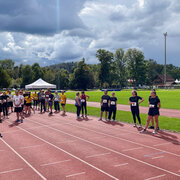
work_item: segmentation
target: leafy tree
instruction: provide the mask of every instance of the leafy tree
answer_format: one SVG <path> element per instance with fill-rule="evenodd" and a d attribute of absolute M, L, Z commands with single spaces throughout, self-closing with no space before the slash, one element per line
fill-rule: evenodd
<path fill-rule="evenodd" d="M 129 78 L 131 78 L 133 79 L 133 83 L 135 86 L 144 84 L 146 80 L 146 69 L 144 57 L 143 53 L 139 50 L 135 49 L 128 49 L 127 53 L 126 51 L 125 57 L 124 57 L 127 62 L 127 67 Z"/>
<path fill-rule="evenodd" d="M 21 86 L 23 87 L 28 84 L 32 83 L 33 81 L 32 69 L 30 65 L 27 65 L 23 67 L 22 72 L 22 85 Z"/>
<path fill-rule="evenodd" d="M 100 86 L 102 87 L 105 82 L 109 84 L 113 83 L 111 81 L 110 75 L 111 65 L 113 58 L 113 53 L 112 53 L 109 51 L 107 51 L 103 49 L 99 49 L 96 54 L 96 56 L 98 59 L 100 63 L 100 67 L 99 76 Z"/>
<path fill-rule="evenodd" d="M 94 78 L 92 72 L 89 67 L 85 62 L 85 61 L 84 57 L 78 64 L 77 68 L 74 71 L 74 72 L 71 77 L 71 87 L 76 89 L 80 89 L 87 90 L 85 89 L 90 88 L 94 87 Z"/>
<path fill-rule="evenodd" d="M 55 81 L 55 72 L 51 70 L 48 70 L 44 71 L 44 80 L 50 83 L 54 83 Z"/>
<path fill-rule="evenodd" d="M 42 69 L 38 63 L 34 63 L 32 66 L 32 70 L 33 76 L 32 78 L 34 82 L 35 81 L 40 78 L 44 78 L 43 77 L 44 74 Z"/>
<path fill-rule="evenodd" d="M 11 83 L 11 79 L 6 70 L 4 70 L 0 65 L 0 88 L 8 88 L 9 87 Z"/>
<path fill-rule="evenodd" d="M 126 85 L 127 79 L 126 61 L 126 59 L 124 57 L 125 53 L 123 49 L 122 48 L 118 48 L 120 49 L 117 49 L 114 55 L 114 70 L 116 77 L 115 76 L 116 81 L 115 83 L 119 85 L 121 88 Z"/>
<path fill-rule="evenodd" d="M 67 70 L 63 69 L 62 69 L 56 73 L 55 78 L 55 84 L 56 84 L 58 89 L 68 89 L 69 87 L 69 74 Z"/>

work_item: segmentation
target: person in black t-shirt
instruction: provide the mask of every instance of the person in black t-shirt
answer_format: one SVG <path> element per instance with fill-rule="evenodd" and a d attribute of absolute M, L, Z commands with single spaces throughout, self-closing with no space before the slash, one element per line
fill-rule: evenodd
<path fill-rule="evenodd" d="M 112 96 L 111 98 L 110 96 L 109 107 L 109 114 L 108 119 L 110 122 L 111 118 L 112 112 L 113 114 L 113 120 L 114 122 L 116 117 L 117 103 L 117 97 L 116 99 L 115 94 L 113 91 Z"/>
<path fill-rule="evenodd" d="M 154 129 L 153 134 L 156 134 L 158 130 L 159 125 L 158 120 L 159 114 L 160 116 L 159 109 L 161 108 L 160 99 L 159 99 L 157 95 L 156 97 L 156 93 L 155 91 L 151 91 L 151 97 L 150 95 L 149 100 L 148 105 L 149 103 L 149 109 L 147 122 L 145 127 L 144 130 L 141 131 L 141 133 L 145 133 L 147 128 L 148 128 L 149 122 L 153 120 L 153 116 L 155 119 L 155 131 Z"/>
<path fill-rule="evenodd" d="M 54 95 L 50 93 L 52 92 L 49 90 L 49 101 L 50 113 L 48 114 L 52 115 L 53 114 L 52 109 L 53 104 L 54 100 Z"/>
<path fill-rule="evenodd" d="M 137 93 L 136 91 L 132 91 L 132 97 L 129 98 L 129 102 L 131 109 L 131 110 L 133 117 L 134 123 L 134 127 L 136 127 L 136 116 L 139 122 L 140 127 L 142 127 L 141 122 L 139 110 L 139 104 L 143 102 L 145 100 L 141 97 L 136 95 L 138 94 Z M 140 102 L 138 101 L 141 100 Z"/>
<path fill-rule="evenodd" d="M 107 120 L 107 113 L 109 110 L 109 103 L 110 97 L 111 96 L 107 95 L 107 89 L 106 91 L 105 89 L 104 94 L 101 98 L 100 105 L 101 103 L 101 110 L 100 119 L 98 120 L 102 120 L 103 113 L 105 110 L 105 120 Z"/>
<path fill-rule="evenodd" d="M 8 95 L 7 97 L 6 92 L 3 92 L 2 98 L 3 104 L 2 103 L 3 111 L 4 119 L 6 118 L 4 117 L 9 118 L 8 115 Z"/>

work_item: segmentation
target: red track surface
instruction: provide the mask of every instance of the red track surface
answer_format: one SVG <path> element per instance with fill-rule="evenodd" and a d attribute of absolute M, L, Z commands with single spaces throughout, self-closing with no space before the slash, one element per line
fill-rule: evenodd
<path fill-rule="evenodd" d="M 161 108 L 160 110 L 160 114 L 163 116 L 176 118 L 180 118 L 180 110 L 169 109 L 165 109 Z M 117 107 L 118 110 L 125 111 L 130 111 L 130 109 L 129 105 L 124 105 L 118 104 Z M 87 102 L 88 106 L 95 107 L 100 107 L 100 103 L 96 102 Z M 146 114 L 148 113 L 148 109 L 150 109 L 148 107 L 144 107 L 140 106 L 140 112 Z M 68 99 L 67 102 L 69 104 L 74 104 L 74 100 L 72 100 Z"/>
<path fill-rule="evenodd" d="M 144 179 L 149 180 L 153 179 L 168 180 L 176 180 L 180 179 L 180 134 L 165 132 L 160 132 L 154 137 L 151 133 L 145 134 L 140 134 L 138 129 L 132 127 L 131 125 L 122 123 L 98 121 L 96 117 L 91 117 L 87 120 L 76 121 L 76 114 L 68 113 L 64 117 L 59 114 L 54 114 L 52 117 L 47 114 L 42 115 L 38 113 L 25 119 L 23 124 L 18 124 L 14 123 L 15 118 L 15 114 L 10 115 L 10 119 L 4 121 L 1 126 L 1 130 L 3 137 L 0 141 L 0 179 L 5 180 L 28 180 L 39 179 L 62 180 L 66 179 L 89 180 L 108 180 L 112 179 L 129 180 L 139 180 Z"/>

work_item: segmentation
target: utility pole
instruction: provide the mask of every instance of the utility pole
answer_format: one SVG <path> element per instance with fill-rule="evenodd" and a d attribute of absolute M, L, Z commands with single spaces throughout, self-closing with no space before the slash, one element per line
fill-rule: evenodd
<path fill-rule="evenodd" d="M 167 80 L 166 76 L 167 78 L 166 73 L 166 41 L 167 33 L 168 32 L 164 33 L 165 41 L 165 58 L 164 71 L 164 86 L 166 89 L 166 80 Z"/>

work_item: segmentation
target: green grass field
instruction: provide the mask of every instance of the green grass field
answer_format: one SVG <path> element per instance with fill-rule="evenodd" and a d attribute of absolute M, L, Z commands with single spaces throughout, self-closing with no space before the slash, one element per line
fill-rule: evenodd
<path fill-rule="evenodd" d="M 180 109 L 180 90 L 157 90 L 157 94 L 161 101 L 161 104 L 162 108 L 175 109 Z M 118 99 L 118 104 L 121 104 L 128 105 L 129 98 L 131 95 L 131 91 L 129 90 L 122 90 L 124 91 L 116 92 L 115 92 Z M 98 91 L 87 91 L 86 94 L 90 96 L 90 97 L 89 101 L 100 102 L 100 99 L 104 92 Z M 143 97 L 145 101 L 140 105 L 142 106 L 148 106 L 148 99 L 150 95 L 150 91 L 137 91 L 139 96 Z M 76 92 L 71 91 L 67 91 L 66 94 L 68 99 L 75 99 L 75 94 Z M 111 95 L 111 91 L 107 94 Z"/>
<path fill-rule="evenodd" d="M 159 125 L 161 129 L 164 129 L 177 132 L 180 132 L 180 119 L 176 118 L 172 118 L 161 116 L 159 118 Z M 116 120 L 123 122 L 129 123 L 133 123 L 133 121 L 132 117 L 131 112 L 119 111 L 117 111 Z M 90 115 L 98 117 L 100 116 L 100 108 L 90 107 L 88 107 L 88 115 Z M 73 105 L 67 104 L 66 107 L 66 111 L 71 112 L 76 112 L 76 107 Z M 146 124 L 147 116 L 146 114 L 141 114 L 141 116 L 142 124 L 144 125 Z"/>

